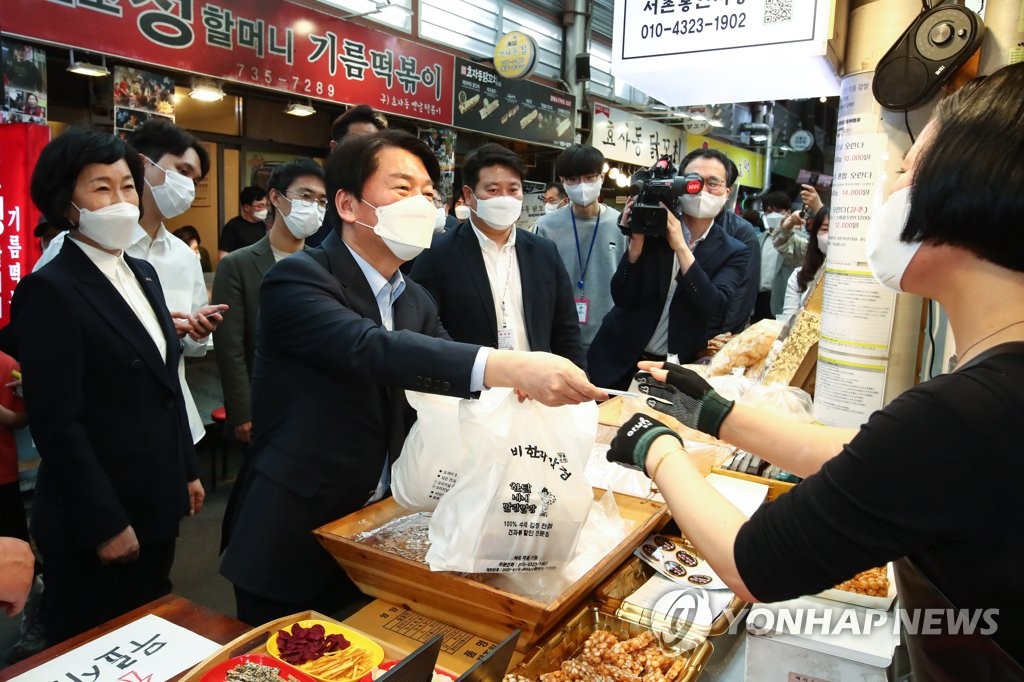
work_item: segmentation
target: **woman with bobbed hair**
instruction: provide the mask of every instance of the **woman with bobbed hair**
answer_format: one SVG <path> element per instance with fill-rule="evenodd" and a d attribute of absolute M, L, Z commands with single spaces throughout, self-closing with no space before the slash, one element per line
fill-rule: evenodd
<path fill-rule="evenodd" d="M 32 508 L 32 532 L 44 560 L 46 640 L 50 646 L 170 592 L 169 576 L 180 518 L 200 510 L 204 496 L 177 373 L 180 345 L 154 269 L 147 262 L 124 255 L 139 221 L 143 166 L 135 150 L 112 134 L 74 127 L 50 142 L 41 152 L 31 180 L 31 197 L 50 223 L 71 231 L 56 258 L 22 280 L 13 293 L 11 335 L 22 370 L 24 395 L 32 434 L 41 459 Z"/>
<path fill-rule="evenodd" d="M 915 680 L 1024 680 L 1024 621 L 1017 617 L 1024 605 L 1023 469 L 1020 460 L 1024 431 L 1024 140 L 1024 62 L 1005 67 L 943 100 L 906 157 L 887 202 L 872 215 L 866 258 L 875 277 L 886 286 L 937 300 L 947 313 L 957 346 L 955 370 L 908 389 L 856 430 L 792 423 L 750 406 L 736 405 L 717 394 L 701 377 L 678 366 L 643 363 L 642 390 L 667 402 L 650 399 L 649 405 L 806 478 L 803 482 L 747 520 L 710 486 L 682 448 L 678 436 L 653 419 L 627 421 L 613 443 L 608 457 L 651 472 L 682 530 L 736 594 L 750 601 L 778 601 L 819 592 L 865 570 L 893 561 Z"/>
<path fill-rule="evenodd" d="M 787 317 L 798 311 L 808 294 L 810 284 L 816 277 L 825 260 L 827 248 L 830 209 L 828 205 L 823 205 L 806 223 L 804 227 L 808 235 L 808 242 L 801 267 L 792 272 L 787 282 L 784 304 L 782 312 L 783 316 Z"/>

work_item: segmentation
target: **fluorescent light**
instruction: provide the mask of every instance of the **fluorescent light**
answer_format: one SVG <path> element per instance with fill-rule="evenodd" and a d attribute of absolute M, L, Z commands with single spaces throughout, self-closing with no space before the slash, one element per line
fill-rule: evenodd
<path fill-rule="evenodd" d="M 723 127 L 724 125 L 723 121 L 717 116 L 707 120 L 707 123 L 713 127 Z"/>
<path fill-rule="evenodd" d="M 750 133 L 750 140 L 753 142 L 763 142 L 767 141 L 767 135 L 762 133 Z"/>
<path fill-rule="evenodd" d="M 312 115 L 316 113 L 315 109 L 311 104 L 307 104 L 296 102 L 291 102 L 286 108 L 285 113 L 293 116 L 304 117 Z"/>
<path fill-rule="evenodd" d="M 219 84 L 214 81 L 205 79 L 195 79 L 192 84 L 192 88 L 189 93 L 189 97 L 205 102 L 213 102 L 221 100 L 225 96 L 223 91 Z"/>
<path fill-rule="evenodd" d="M 412 8 L 391 4 L 391 0 L 377 0 L 373 2 L 375 8 L 367 11 L 347 15 L 340 17 L 343 19 L 348 19 L 364 17 L 380 13 L 386 10 L 392 9 L 397 10 L 402 14 L 412 15 Z"/>
<path fill-rule="evenodd" d="M 99 65 L 92 63 L 75 59 L 73 48 L 70 52 L 70 62 L 67 71 L 77 74 L 92 77 L 103 77 L 109 75 L 110 71 L 106 66 L 105 57 L 101 57 L 102 61 Z"/>

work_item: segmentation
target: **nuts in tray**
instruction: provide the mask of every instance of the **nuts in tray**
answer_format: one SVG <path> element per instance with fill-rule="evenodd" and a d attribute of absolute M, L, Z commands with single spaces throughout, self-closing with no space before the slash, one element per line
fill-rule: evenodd
<path fill-rule="evenodd" d="M 678 678 L 685 667 L 687 660 L 676 656 L 666 655 L 657 644 L 653 635 L 648 631 L 621 641 L 614 633 L 604 630 L 596 630 L 586 639 L 580 654 L 562 662 L 560 669 L 541 674 L 536 682 L 586 682 L 597 680 L 607 680 L 617 682 L 670 682 Z M 535 682 L 530 678 L 514 674 L 505 676 L 504 682 Z"/>
<path fill-rule="evenodd" d="M 280 670 L 277 668 L 252 662 L 246 662 L 233 668 L 227 672 L 225 678 L 226 682 L 285 682 L 296 679 L 289 674 L 287 678 L 280 676 Z"/>
<path fill-rule="evenodd" d="M 869 596 L 886 597 L 889 591 L 889 579 L 886 567 L 877 567 L 859 573 L 852 578 L 837 585 L 835 589 Z"/>

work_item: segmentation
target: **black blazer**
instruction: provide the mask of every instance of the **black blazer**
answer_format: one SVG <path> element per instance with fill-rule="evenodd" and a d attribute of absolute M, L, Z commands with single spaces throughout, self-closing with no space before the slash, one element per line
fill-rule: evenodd
<path fill-rule="evenodd" d="M 430 248 L 417 257 L 410 276 L 434 296 L 444 328 L 458 341 L 498 347 L 498 333 L 492 293 L 478 239 L 468 221 L 434 238 Z M 526 334 L 531 350 L 551 352 L 567 358 L 581 367 L 585 367 L 585 356 L 580 340 L 579 324 L 568 274 L 553 242 L 520 229 L 516 236 L 515 251 L 521 280 Z"/>
<path fill-rule="evenodd" d="M 313 529 L 361 508 L 374 492 L 385 464 L 398 456 L 414 417 L 401 389 L 470 397 L 471 372 L 479 347 L 450 341 L 438 318 L 436 307 L 428 293 L 411 280 L 393 306 L 394 332 L 383 329 L 376 303 L 366 278 L 337 232 L 329 234 L 320 248 L 303 251 L 276 264 L 264 277 L 252 384 L 255 437 L 246 474 L 233 491 L 231 518 L 226 520 L 227 544 L 220 572 L 240 588 L 279 601 L 299 602 L 311 598 L 342 571 L 315 539 Z"/>
<path fill-rule="evenodd" d="M 65 549 L 93 548 L 132 524 L 141 545 L 176 537 L 179 521 L 188 511 L 187 482 L 198 477 L 198 467 L 177 372 L 180 347 L 155 270 L 147 261 L 124 256 L 161 323 L 166 341 L 166 363 L 143 325 L 116 288 L 70 238 L 53 261 L 21 281 L 14 294 L 11 326 L 23 372 L 25 399 L 31 432 L 41 458 L 33 505 L 33 535 L 42 546 Z"/>
<path fill-rule="evenodd" d="M 675 256 L 665 239 L 647 238 L 637 263 L 629 264 L 627 255 L 623 256 L 610 284 L 615 306 L 605 317 L 588 353 L 588 369 L 591 381 L 597 385 L 613 388 L 625 388 L 637 370 L 636 364 L 655 331 L 664 307 Z M 729 236 L 717 225 L 712 225 L 705 239 L 693 249 L 696 261 L 685 274 L 677 274 L 677 286 L 669 311 L 668 352 L 677 354 L 682 363 L 691 362 L 706 345 L 714 330 L 721 330 L 730 303 L 747 282 L 750 251 L 743 243 Z"/>

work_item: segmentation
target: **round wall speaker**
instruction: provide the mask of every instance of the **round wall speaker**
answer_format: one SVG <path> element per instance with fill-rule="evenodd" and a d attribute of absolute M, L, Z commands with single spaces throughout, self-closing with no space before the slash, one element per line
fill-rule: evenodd
<path fill-rule="evenodd" d="M 984 27 L 982 20 L 973 11 L 956 4 L 947 3 L 936 6 L 919 15 L 878 63 L 872 85 L 872 90 L 876 100 L 886 108 L 894 110 L 908 110 L 931 99 L 942 85 L 980 48 Z"/>

